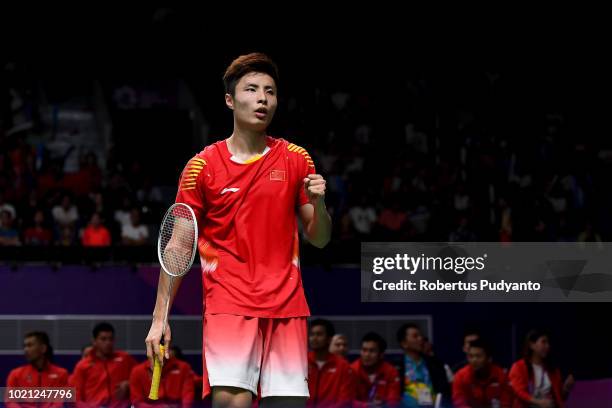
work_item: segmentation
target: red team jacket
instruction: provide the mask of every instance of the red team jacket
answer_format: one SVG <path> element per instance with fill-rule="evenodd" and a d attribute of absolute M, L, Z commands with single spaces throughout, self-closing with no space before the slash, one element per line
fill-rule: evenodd
<path fill-rule="evenodd" d="M 317 364 L 314 352 L 309 352 L 308 359 L 308 384 L 310 396 L 307 403 L 307 407 L 311 408 L 341 408 L 350 407 L 354 397 L 352 389 L 353 381 L 352 371 L 348 362 L 341 357 L 335 355 L 330 353 L 325 363 L 320 370 Z"/>
<path fill-rule="evenodd" d="M 525 408 L 529 406 L 528 400 L 531 400 L 531 392 L 534 383 L 533 372 L 528 369 L 527 363 L 523 358 L 513 364 L 510 370 L 509 375 L 510 384 L 516 397 L 514 400 L 513 408 Z M 558 369 L 554 370 L 546 370 L 551 382 L 551 390 L 556 408 L 564 408 L 565 404 L 562 397 L 562 380 L 560 371 Z"/>
<path fill-rule="evenodd" d="M 490 407 L 492 399 L 496 399 L 499 403 L 501 408 L 510 408 L 512 403 L 512 394 L 508 384 L 507 376 L 502 368 L 492 364 L 488 378 L 482 379 L 477 379 L 474 375 L 474 371 L 470 365 L 466 365 L 456 373 L 452 385 L 452 393 L 453 403 L 456 408 L 467 408 Z"/>
<path fill-rule="evenodd" d="M 395 407 L 399 406 L 400 398 L 400 379 L 398 371 L 392 365 L 387 362 L 383 362 L 379 364 L 374 374 L 375 378 L 373 382 L 370 379 L 369 375 L 361 365 L 361 360 L 359 359 L 351 364 L 354 378 L 355 390 L 355 400 L 352 406 L 356 408 L 366 407 L 368 402 L 376 400 L 383 402 L 387 407 Z"/>
<path fill-rule="evenodd" d="M 159 390 L 159 400 L 153 401 L 148 399 L 151 383 L 151 372 L 149 360 L 147 360 L 137 365 L 132 371 L 130 378 L 130 398 L 133 405 L 137 408 L 145 408 L 152 407 L 156 405 L 168 405 L 172 404 L 176 406 L 185 408 L 191 406 L 194 400 L 194 377 L 190 365 L 175 358 L 171 358 L 164 363 Z"/>
<path fill-rule="evenodd" d="M 65 369 L 47 362 L 46 366 L 42 371 L 38 371 L 35 367 L 30 364 L 13 369 L 9 374 L 7 381 L 7 387 L 68 387 L 68 373 Z M 11 403 L 7 402 L 6 408 L 32 408 L 36 407 L 47 408 L 58 408 L 63 406 L 62 402 L 50 403 Z M 5 402 L 6 400 L 7 395 L 5 395 Z"/>
<path fill-rule="evenodd" d="M 70 386 L 75 387 L 76 391 L 77 407 L 81 408 L 90 407 L 98 407 L 102 405 L 111 408 L 127 408 L 130 404 L 130 400 L 117 400 L 115 396 L 115 390 L 119 383 L 124 381 L 128 381 L 133 367 L 137 364 L 136 360 L 128 354 L 122 351 L 116 351 L 109 360 L 102 360 L 98 358 L 93 349 L 87 356 L 78 362 L 69 380 Z"/>

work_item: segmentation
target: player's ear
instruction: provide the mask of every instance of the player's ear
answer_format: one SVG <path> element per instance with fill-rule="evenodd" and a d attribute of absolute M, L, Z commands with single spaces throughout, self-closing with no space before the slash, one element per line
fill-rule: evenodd
<path fill-rule="evenodd" d="M 226 105 L 229 109 L 234 110 L 234 103 L 232 95 L 228 93 L 225 94 L 225 99 Z"/>

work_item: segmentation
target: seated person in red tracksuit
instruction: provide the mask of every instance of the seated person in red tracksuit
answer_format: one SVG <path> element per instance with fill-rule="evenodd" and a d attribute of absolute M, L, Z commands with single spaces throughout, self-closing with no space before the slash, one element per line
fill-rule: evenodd
<path fill-rule="evenodd" d="M 7 387 L 40 387 L 44 388 L 55 387 L 68 387 L 68 371 L 51 363 L 52 355 L 52 350 L 47 333 L 41 332 L 29 332 L 24 337 L 24 353 L 28 364 L 14 369 L 9 373 L 7 381 Z M 8 393 L 5 393 L 6 408 L 26 408 L 35 407 L 48 408 L 63 407 L 63 402 L 35 403 L 16 403 L 7 401 Z"/>
<path fill-rule="evenodd" d="M 377 333 L 371 332 L 363 336 L 361 347 L 360 358 L 353 363 L 351 365 L 355 379 L 355 399 L 352 406 L 356 408 L 385 407 L 398 407 L 400 399 L 400 379 L 398 371 L 389 363 L 383 360 L 384 355 L 387 345 L 386 341 Z"/>
<path fill-rule="evenodd" d="M 332 323 L 323 319 L 317 319 L 312 321 L 310 326 L 309 343 L 311 350 L 308 355 L 308 385 L 310 397 L 307 402 L 307 408 L 345 408 L 351 406 L 353 398 L 353 378 L 349 364 L 344 358 L 330 353 L 329 348 L 331 340 L 334 334 L 334 328 Z"/>
<path fill-rule="evenodd" d="M 76 389 L 76 404 L 77 408 L 93 407 L 126 408 L 130 406 L 129 391 L 129 377 L 132 369 L 137 363 L 135 359 L 123 351 L 114 350 L 114 327 L 108 323 L 98 323 L 93 330 L 93 347 L 87 356 L 78 362 L 69 381 L 70 385 Z"/>
<path fill-rule="evenodd" d="M 203 382 L 203 376 L 196 374 L 189 362 L 185 358 L 182 352 L 181 348 L 176 345 L 172 345 L 170 348 L 170 358 L 176 358 L 181 361 L 187 364 L 191 371 L 191 375 L 193 379 L 194 389 L 194 401 L 201 401 L 202 390 Z"/>
<path fill-rule="evenodd" d="M 335 334 L 332 338 L 331 344 L 329 349 L 330 353 L 335 354 L 346 359 L 349 350 L 348 347 L 348 337 L 343 334 Z"/>
<path fill-rule="evenodd" d="M 130 376 L 130 396 L 132 403 L 135 408 L 143 408 L 152 407 L 158 405 L 186 408 L 191 407 L 194 401 L 194 376 L 191 367 L 186 363 L 173 356 L 165 361 L 162 368 L 162 372 L 159 389 L 159 399 L 155 401 L 149 400 L 148 397 L 150 391 L 152 376 L 152 370 L 150 362 L 146 360 L 135 367 Z"/>
<path fill-rule="evenodd" d="M 455 408 L 483 408 L 487 407 L 510 408 L 512 403 L 512 394 L 508 384 L 507 376 L 502 368 L 492 363 L 490 347 L 482 340 L 475 340 L 470 343 L 467 354 L 468 364 L 459 370 L 454 377 L 452 397 Z"/>
<path fill-rule="evenodd" d="M 549 357 L 550 346 L 548 333 L 537 330 L 532 330 L 527 334 L 524 351 L 524 358 L 514 363 L 508 375 L 515 396 L 513 408 L 537 407 L 546 408 L 563 408 L 567 397 L 574 384 L 574 380 L 571 374 L 563 384 L 560 371 L 552 362 Z"/>

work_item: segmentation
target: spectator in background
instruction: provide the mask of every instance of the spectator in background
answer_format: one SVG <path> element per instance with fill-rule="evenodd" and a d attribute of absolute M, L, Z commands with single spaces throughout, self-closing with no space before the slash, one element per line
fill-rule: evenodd
<path fill-rule="evenodd" d="M 34 331 L 27 333 L 24 337 L 24 354 L 28 364 L 14 369 L 9 373 L 6 386 L 9 387 L 41 387 L 45 388 L 56 387 L 68 387 L 68 370 L 52 364 L 53 353 L 48 336 L 45 332 Z M 38 403 L 12 403 L 6 402 L 6 408 L 28 408 L 32 407 L 55 408 L 61 408 L 64 404 L 60 402 Z"/>
<path fill-rule="evenodd" d="M 362 194 L 357 205 L 352 207 L 349 211 L 349 215 L 354 229 L 357 233 L 359 237 L 364 238 L 370 234 L 377 219 L 375 208 L 367 204 L 367 195 Z"/>
<path fill-rule="evenodd" d="M 549 357 L 550 349 L 549 336 L 545 331 L 533 330 L 527 334 L 524 347 L 524 357 L 512 365 L 508 376 L 515 396 L 513 408 L 520 408 L 534 407 L 543 408 L 563 408 L 570 391 L 574 384 L 574 379 L 571 374 L 563 383 L 560 371 Z"/>
<path fill-rule="evenodd" d="M 134 408 L 146 408 L 160 405 L 187 408 L 192 407 L 194 400 L 194 379 L 193 372 L 190 366 L 186 363 L 173 356 L 165 360 L 162 369 L 159 392 L 157 401 L 153 401 L 148 398 L 151 386 L 151 377 L 152 369 L 150 361 L 146 360 L 135 366 L 131 373 L 129 378 L 130 392 L 130 399 Z"/>
<path fill-rule="evenodd" d="M 173 344 L 170 348 L 169 355 L 170 353 L 170 358 L 176 358 L 181 361 L 189 365 L 191 372 L 192 377 L 194 386 L 194 393 L 195 397 L 194 400 L 201 400 L 201 397 L 203 385 L 203 376 L 197 374 L 193 369 L 190 364 L 185 358 L 182 352 L 181 348 Z"/>
<path fill-rule="evenodd" d="M 579 233 L 577 241 L 580 242 L 602 242 L 602 238 L 601 237 L 595 230 L 592 223 L 588 222 L 585 226 L 582 232 Z"/>
<path fill-rule="evenodd" d="M 407 214 L 405 210 L 403 210 L 398 197 L 394 197 L 390 206 L 382 210 L 378 219 L 378 223 L 381 228 L 381 233 L 383 238 L 389 240 L 398 239 L 402 230 L 406 225 L 407 221 Z"/>
<path fill-rule="evenodd" d="M 138 201 L 147 205 L 151 205 L 153 203 L 158 204 L 162 202 L 163 198 L 162 193 L 159 187 L 153 185 L 151 177 L 145 174 L 142 187 L 137 190 L 136 195 Z"/>
<path fill-rule="evenodd" d="M 72 202 L 70 196 L 66 194 L 62 197 L 61 204 L 55 206 L 52 210 L 52 215 L 55 222 L 60 229 L 67 226 L 74 227 L 79 217 L 78 210 L 76 206 Z"/>
<path fill-rule="evenodd" d="M 453 383 L 453 403 L 455 408 L 485 408 L 489 407 L 506 408 L 511 408 L 512 400 L 512 392 L 509 386 L 506 375 L 503 369 L 492 362 L 491 351 L 488 345 L 483 340 L 475 340 L 470 343 L 468 350 L 468 358 L 469 364 L 459 370 L 456 374 Z"/>
<path fill-rule="evenodd" d="M 463 214 L 459 217 L 458 226 L 449 236 L 449 242 L 473 242 L 477 240 L 476 236 L 470 228 L 469 225 L 469 218 Z"/>
<path fill-rule="evenodd" d="M 385 340 L 378 333 L 370 332 L 365 335 L 362 339 L 361 345 L 360 358 L 353 363 L 351 365 L 355 379 L 355 399 L 353 403 L 353 408 L 390 407 L 398 407 L 400 400 L 400 379 L 398 371 L 390 364 L 384 360 L 384 355 L 387 345 Z"/>
<path fill-rule="evenodd" d="M 423 354 L 423 338 L 420 328 L 416 325 L 412 323 L 407 323 L 400 327 L 397 333 L 397 339 L 400 346 L 405 352 L 401 371 L 402 381 L 401 407 L 433 406 L 436 400 L 437 394 L 441 394 L 444 407 L 450 402 L 450 388 L 443 365 Z"/>
<path fill-rule="evenodd" d="M 427 336 L 423 336 L 423 355 L 424 355 L 432 359 L 434 363 L 438 364 L 444 367 L 448 383 L 452 383 L 454 376 L 453 372 L 449 366 L 441 361 L 435 354 L 433 344 Z"/>
<path fill-rule="evenodd" d="M 318 407 L 323 408 L 349 408 L 353 399 L 353 379 L 349 363 L 343 358 L 329 352 L 329 347 L 335 331 L 332 322 L 322 319 L 315 319 L 310 323 L 309 343 L 311 350 L 308 355 L 308 384 L 310 397 L 307 402 L 307 407 L 312 408 Z"/>
<path fill-rule="evenodd" d="M 337 355 L 346 359 L 348 352 L 348 337 L 343 334 L 335 334 L 332 338 L 329 349 L 330 353 Z"/>
<path fill-rule="evenodd" d="M 68 384 L 76 389 L 76 407 L 102 406 L 113 408 L 126 408 L 130 406 L 129 393 L 129 380 L 131 371 L 136 364 L 136 360 L 125 352 L 114 349 L 115 331 L 112 325 L 103 322 L 96 325 L 93 330 L 92 349 L 87 356 L 78 362 Z"/>
<path fill-rule="evenodd" d="M 48 246 L 52 244 L 53 240 L 53 234 L 51 230 L 45 226 L 45 219 L 44 212 L 40 209 L 35 212 L 33 219 L 33 225 L 27 229 L 24 234 L 24 241 L 25 245 L 36 246 Z"/>
<path fill-rule="evenodd" d="M 19 234 L 18 230 L 14 226 L 14 222 L 12 214 L 9 210 L 5 209 L 0 211 L 0 246 L 18 246 L 21 244 L 19 238 Z"/>
<path fill-rule="evenodd" d="M 16 219 L 16 211 L 15 206 L 14 206 L 10 203 L 6 201 L 5 202 L 4 194 L 0 189 L 0 211 L 9 211 L 14 219 L 15 217 Z"/>
<path fill-rule="evenodd" d="M 85 247 L 107 247 L 111 245 L 111 238 L 109 230 L 103 225 L 101 219 L 100 214 L 94 213 L 92 216 L 90 221 L 86 228 L 83 230 L 82 237 L 82 245 Z"/>
<path fill-rule="evenodd" d="M 463 341 L 463 345 L 462 350 L 465 356 L 465 358 L 452 366 L 452 371 L 455 373 L 468 364 L 468 353 L 471 342 L 475 341 L 480 339 L 481 337 L 480 331 L 479 331 L 474 328 L 467 328 L 464 330 Z"/>
<path fill-rule="evenodd" d="M 130 222 L 122 226 L 121 234 L 123 245 L 132 246 L 139 246 L 144 245 L 148 242 L 149 234 L 148 229 L 146 225 L 141 224 L 140 219 L 140 212 L 137 208 L 131 209 L 130 218 Z"/>
<path fill-rule="evenodd" d="M 131 198 L 127 194 L 122 197 L 121 202 L 121 206 L 115 211 L 114 216 L 114 220 L 119 224 L 121 228 L 125 225 L 129 225 L 131 222 L 131 209 L 133 208 Z"/>
<path fill-rule="evenodd" d="M 60 228 L 59 235 L 55 245 L 62 247 L 69 247 L 75 245 L 75 232 L 74 227 L 70 226 L 65 226 Z"/>

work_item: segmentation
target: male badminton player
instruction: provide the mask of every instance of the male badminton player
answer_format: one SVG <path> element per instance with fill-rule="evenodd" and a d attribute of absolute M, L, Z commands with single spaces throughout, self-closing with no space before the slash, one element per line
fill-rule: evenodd
<path fill-rule="evenodd" d="M 278 71 L 273 61 L 264 54 L 254 53 L 241 56 L 231 63 L 224 75 L 226 105 L 233 111 L 234 127 L 231 137 L 210 145 L 190 160 L 182 172 L 176 201 L 190 205 L 195 212 L 199 227 L 198 247 L 202 264 L 202 279 L 204 292 L 203 347 L 204 382 L 203 398 L 212 392 L 213 407 L 250 407 L 254 394 L 260 393 L 262 407 L 304 407 L 308 396 L 307 371 L 307 318 L 309 310 L 303 291 L 298 252 L 299 244 L 296 214 L 301 220 L 308 240 L 316 247 L 323 248 L 330 241 L 331 221 L 324 202 L 326 180 L 316 173 L 314 163 L 306 150 L 283 139 L 270 137 L 266 132 L 277 108 Z M 161 272 L 152 325 L 146 341 L 148 358 L 159 355 L 169 278 Z M 171 334 L 168 324 L 163 337 L 168 350 Z M 173 287 L 173 297 L 180 284 L 179 277 Z"/>

